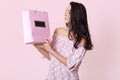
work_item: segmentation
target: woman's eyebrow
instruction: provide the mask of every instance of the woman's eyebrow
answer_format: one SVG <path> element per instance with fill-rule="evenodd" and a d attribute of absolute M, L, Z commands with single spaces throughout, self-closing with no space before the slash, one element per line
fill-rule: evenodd
<path fill-rule="evenodd" d="M 66 11 L 72 11 L 67 9 L 66 9 Z"/>
<path fill-rule="evenodd" d="M 69 11 L 72 9 L 65 9 Z"/>

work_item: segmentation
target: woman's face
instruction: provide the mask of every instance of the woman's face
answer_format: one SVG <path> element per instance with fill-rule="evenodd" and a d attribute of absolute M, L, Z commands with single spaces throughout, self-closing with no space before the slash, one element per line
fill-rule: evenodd
<path fill-rule="evenodd" d="M 65 23 L 69 23 L 70 21 L 70 17 L 71 5 L 68 5 L 68 6 L 65 12 Z"/>

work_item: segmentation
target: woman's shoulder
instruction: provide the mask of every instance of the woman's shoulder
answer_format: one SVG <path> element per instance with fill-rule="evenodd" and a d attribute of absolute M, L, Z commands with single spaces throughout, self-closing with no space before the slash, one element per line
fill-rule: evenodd
<path fill-rule="evenodd" d="M 55 30 L 55 32 L 64 32 L 65 31 L 65 27 L 57 27 Z"/>
<path fill-rule="evenodd" d="M 65 36 L 67 33 L 65 27 L 57 27 L 55 30 L 54 34 Z"/>

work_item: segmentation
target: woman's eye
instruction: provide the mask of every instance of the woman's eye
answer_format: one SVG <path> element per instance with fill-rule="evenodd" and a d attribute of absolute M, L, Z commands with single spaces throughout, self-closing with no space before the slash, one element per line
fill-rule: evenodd
<path fill-rule="evenodd" d="M 69 14 L 72 14 L 70 13 L 72 12 L 68 11 Z"/>

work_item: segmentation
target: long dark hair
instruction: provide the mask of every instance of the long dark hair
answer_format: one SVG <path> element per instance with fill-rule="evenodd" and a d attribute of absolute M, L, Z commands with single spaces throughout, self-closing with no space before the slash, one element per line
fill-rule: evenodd
<path fill-rule="evenodd" d="M 75 41 L 74 46 L 77 50 L 79 44 L 82 39 L 86 40 L 85 41 L 85 45 L 84 46 L 86 50 L 91 50 L 93 47 L 91 40 L 89 31 L 88 26 L 87 18 L 87 14 L 85 6 L 81 3 L 73 2 L 74 1 L 70 2 L 71 7 L 70 16 L 70 22 L 66 24 L 67 26 L 68 28 L 69 26 L 69 32 L 68 36 L 70 40 L 71 34 L 72 32 L 75 38 Z"/>

